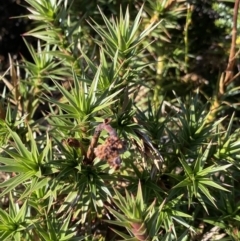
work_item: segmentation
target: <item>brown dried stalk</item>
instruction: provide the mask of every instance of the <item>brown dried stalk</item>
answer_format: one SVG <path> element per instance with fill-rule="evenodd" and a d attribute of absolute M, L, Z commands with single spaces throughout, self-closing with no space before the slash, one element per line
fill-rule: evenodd
<path fill-rule="evenodd" d="M 116 135 L 116 131 L 109 125 L 110 119 L 106 119 L 105 118 L 104 123 L 98 125 L 96 128 L 87 152 L 87 159 L 91 162 L 93 161 L 94 157 L 94 150 L 97 145 L 98 141 L 101 131 L 105 129 L 109 134 L 110 135 Z"/>
<path fill-rule="evenodd" d="M 236 48 L 237 30 L 237 22 L 239 6 L 240 0 L 235 0 L 234 10 L 233 21 L 232 37 L 229 58 L 227 67 L 225 71 L 225 77 L 222 84 L 221 82 L 220 85 L 220 89 L 219 87 L 220 94 L 223 94 L 224 92 L 224 87 L 230 83 L 232 78 L 233 78 L 233 71 L 235 63 L 236 57 L 236 51 L 235 53 Z"/>

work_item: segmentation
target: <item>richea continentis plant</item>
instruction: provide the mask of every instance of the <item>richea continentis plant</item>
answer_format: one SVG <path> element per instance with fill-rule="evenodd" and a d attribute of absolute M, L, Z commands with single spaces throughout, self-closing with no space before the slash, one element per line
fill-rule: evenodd
<path fill-rule="evenodd" d="M 33 20 L 28 32 L 23 33 L 23 38 L 31 56 L 30 60 L 24 56 L 16 63 L 9 55 L 9 67 L 1 77 L 4 87 L 1 91 L 0 112 L 0 181 L 0 240 L 59 241 L 100 240 L 104 241 L 123 240 L 135 241 L 240 240 L 240 193 L 239 189 L 240 171 L 240 155 L 239 122 L 233 113 L 225 114 L 227 106 L 224 99 L 230 90 L 220 96 L 206 99 L 200 86 L 188 84 L 189 92 L 181 98 L 174 86 L 186 86 L 186 82 L 174 82 L 169 92 L 167 77 L 171 68 L 187 71 L 189 54 L 187 50 L 190 43 L 188 34 L 193 8 L 188 1 L 121 1 L 122 5 L 114 1 L 26 0 L 22 3 L 29 13 L 21 17 Z M 167 51 L 175 47 L 170 29 L 178 30 L 178 19 L 186 20 L 184 31 L 179 32 L 185 46 L 185 52 L 176 58 L 176 51 Z M 223 103 L 225 109 L 212 110 L 217 100 L 218 107 Z M 171 65 L 171 58 L 176 59 L 175 63 Z"/>

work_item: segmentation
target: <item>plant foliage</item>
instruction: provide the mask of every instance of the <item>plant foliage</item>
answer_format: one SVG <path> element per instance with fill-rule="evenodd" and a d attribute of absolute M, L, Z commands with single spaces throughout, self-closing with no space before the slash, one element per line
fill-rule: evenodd
<path fill-rule="evenodd" d="M 229 82 L 224 82 L 224 72 L 211 88 L 215 89 L 210 97 L 210 91 L 204 90 L 210 81 L 190 73 L 192 61 L 190 31 L 195 9 L 195 1 L 148 1 L 144 4 L 122 1 L 121 7 L 113 1 L 99 1 L 98 7 L 87 1 L 53 0 L 24 0 L 29 14 L 21 17 L 31 19 L 33 24 L 23 37 L 32 59 L 23 58 L 15 63 L 9 55 L 9 67 L 1 77 L 4 87 L 1 91 L 0 114 L 0 190 L 0 240 L 43 240 L 47 241 L 102 240 L 156 241 L 169 240 L 239 240 L 239 179 L 239 133 L 237 114 L 232 109 L 238 110 L 236 103 L 238 88 L 233 80 L 238 78 L 238 74 Z M 76 11 L 76 7 L 88 6 L 85 13 Z M 29 36 L 35 38 L 37 42 L 29 43 Z M 214 4 L 213 9 L 217 9 L 223 6 Z M 224 22 L 215 22 L 217 27 Z M 176 40 L 171 37 L 175 35 L 180 37 Z M 184 29 L 180 35 L 182 25 Z"/>

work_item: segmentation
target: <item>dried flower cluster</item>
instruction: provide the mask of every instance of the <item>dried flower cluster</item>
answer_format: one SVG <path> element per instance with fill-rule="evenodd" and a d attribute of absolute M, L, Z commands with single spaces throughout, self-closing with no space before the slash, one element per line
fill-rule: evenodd
<path fill-rule="evenodd" d="M 121 140 L 115 135 L 110 135 L 105 141 L 104 143 L 100 145 L 95 148 L 94 152 L 97 157 L 103 160 L 106 160 L 110 166 L 114 168 L 115 170 L 119 168 L 121 163 L 120 153 L 121 155 L 126 149 L 126 144 L 125 142 Z"/>

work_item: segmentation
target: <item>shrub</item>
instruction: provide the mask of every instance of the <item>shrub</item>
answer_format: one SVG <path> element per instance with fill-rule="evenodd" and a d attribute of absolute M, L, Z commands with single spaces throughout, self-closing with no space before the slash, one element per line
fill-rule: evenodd
<path fill-rule="evenodd" d="M 114 12 L 114 4 L 106 10 L 109 1 L 102 1 L 98 9 L 89 2 L 89 12 L 77 14 L 76 8 L 87 1 L 70 2 L 61 0 L 25 0 L 29 13 L 26 17 L 33 19 L 34 27 L 24 35 L 24 40 L 33 60 L 24 59 L 14 64 L 10 56 L 10 67 L 2 77 L 5 86 L 2 92 L 2 102 L 0 106 L 1 144 L 0 161 L 1 179 L 0 240 L 143 240 L 219 240 L 224 237 L 228 240 L 239 240 L 239 193 L 238 189 L 239 177 L 239 131 L 234 112 L 228 116 L 222 116 L 228 109 L 221 110 L 225 98 L 236 90 L 226 81 L 219 80 L 213 100 L 204 101 L 205 92 L 201 88 L 179 80 L 177 75 L 182 71 L 188 73 L 188 63 L 187 34 L 193 11 L 190 4 L 185 8 L 183 3 L 168 1 L 149 1 L 143 6 L 138 3 L 127 6 L 125 0 L 116 15 L 109 18 L 108 11 Z M 174 45 L 167 44 L 169 30 L 177 25 L 186 16 L 184 54 L 171 67 L 168 57 L 163 52 L 164 48 L 173 49 Z M 175 72 L 172 76 L 175 85 L 184 89 L 187 85 L 186 95 L 179 97 L 179 89 L 169 92 L 173 87 L 166 84 L 164 76 L 171 76 L 173 66 Z M 38 40 L 36 48 L 27 42 L 28 35 L 34 37 Z M 93 11 L 97 16 L 88 17 Z M 221 84 L 224 90 L 217 89 Z M 159 76 L 154 77 L 154 70 Z M 155 63 L 156 59 L 164 61 Z"/>

